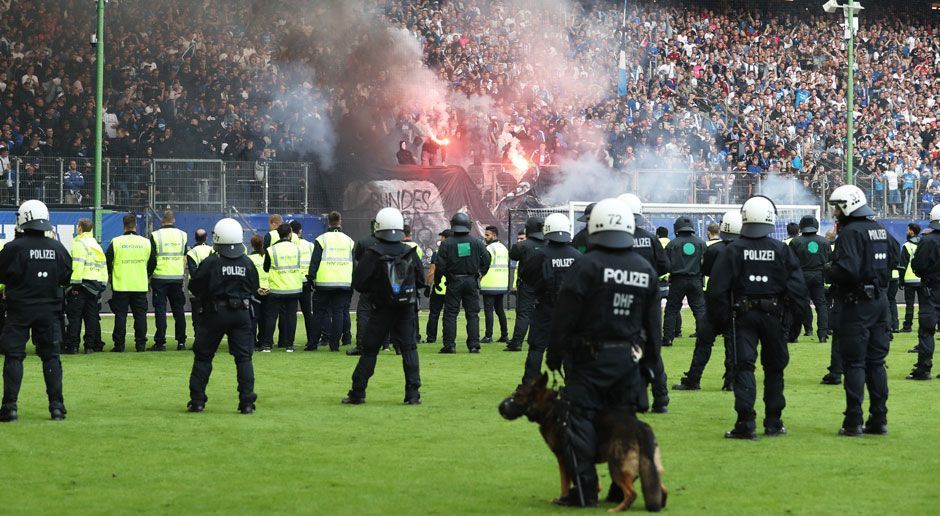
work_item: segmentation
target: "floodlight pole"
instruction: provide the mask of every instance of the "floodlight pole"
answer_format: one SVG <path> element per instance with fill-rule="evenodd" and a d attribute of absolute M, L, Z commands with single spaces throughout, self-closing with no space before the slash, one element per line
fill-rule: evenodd
<path fill-rule="evenodd" d="M 105 5 L 108 0 L 97 0 L 96 62 L 96 98 L 95 102 L 96 114 L 96 119 L 94 165 L 94 204 L 93 213 L 95 234 L 100 243 L 103 237 L 102 230 L 102 162 L 104 93 L 104 23 Z"/>
<path fill-rule="evenodd" d="M 854 184 L 854 112 L 855 108 L 854 97 L 854 64 L 855 66 L 854 45 L 855 32 L 854 25 L 854 13 L 855 9 L 854 0 L 847 0 L 847 4 L 844 8 L 846 23 L 848 70 L 847 75 L 847 136 L 846 149 L 847 149 L 846 174 L 847 184 Z"/>

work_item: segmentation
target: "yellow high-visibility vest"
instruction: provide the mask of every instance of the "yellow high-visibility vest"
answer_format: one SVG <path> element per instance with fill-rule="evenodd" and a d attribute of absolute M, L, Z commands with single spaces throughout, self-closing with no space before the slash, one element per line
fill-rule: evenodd
<path fill-rule="evenodd" d="M 486 249 L 490 253 L 491 259 L 489 270 L 483 277 L 480 284 L 480 290 L 485 293 L 488 292 L 503 293 L 509 290 L 509 251 L 503 243 L 497 241 L 488 245 Z"/>
<path fill-rule="evenodd" d="M 301 249 L 301 267 L 304 275 L 308 271 L 314 249 L 314 244 L 306 240 L 295 234 L 292 234 L 292 242 Z"/>
<path fill-rule="evenodd" d="M 355 243 L 351 238 L 339 231 L 329 231 L 318 236 L 316 240 L 323 250 L 315 281 L 316 287 L 337 288 L 350 288 L 352 283 L 353 265 L 353 250 Z"/>
<path fill-rule="evenodd" d="M 200 244 L 192 247 L 185 255 L 191 258 L 197 267 L 210 255 L 213 251 L 212 247 L 206 244 Z"/>
<path fill-rule="evenodd" d="M 126 234 L 113 239 L 111 244 L 113 248 L 112 283 L 113 290 L 119 292 L 148 292 L 148 285 L 147 267 L 151 252 L 150 240 L 135 234 Z"/>
<path fill-rule="evenodd" d="M 255 266 L 258 274 L 259 282 L 259 288 L 264 289 L 269 289 L 269 273 L 265 271 L 263 267 L 264 257 L 264 253 L 255 253 L 248 256 Z"/>
<path fill-rule="evenodd" d="M 271 294 L 280 295 L 287 295 L 300 294 L 303 286 L 303 278 L 305 271 L 301 271 L 301 249 L 289 241 L 283 241 L 268 247 L 268 255 L 270 260 L 269 281 L 269 290 Z"/>
<path fill-rule="evenodd" d="M 152 277 L 156 279 L 167 280 L 183 280 L 186 267 L 186 248 L 188 240 L 187 235 L 184 231 L 171 227 L 165 227 L 150 233 L 156 248 L 156 267 Z"/>
<path fill-rule="evenodd" d="M 416 253 L 419 259 L 419 260 L 423 260 L 423 252 L 419 244 L 413 241 L 409 240 L 407 241 L 402 241 L 402 244 L 403 243 L 414 249 L 416 249 Z"/>
<path fill-rule="evenodd" d="M 105 253 L 95 239 L 92 233 L 84 233 L 74 237 L 71 248 L 72 264 L 71 284 L 81 284 L 83 280 L 96 281 L 107 283 L 108 277 L 106 258 Z"/>
<path fill-rule="evenodd" d="M 904 243 L 904 248 L 908 251 L 909 257 L 908 263 L 904 275 L 905 283 L 918 284 L 922 281 L 919 276 L 915 274 L 912 268 L 912 263 L 914 255 L 917 249 L 917 244 L 909 241 Z"/>
<path fill-rule="evenodd" d="M 269 236 L 269 247 L 280 240 L 280 238 L 277 230 L 272 230 L 268 232 Z"/>

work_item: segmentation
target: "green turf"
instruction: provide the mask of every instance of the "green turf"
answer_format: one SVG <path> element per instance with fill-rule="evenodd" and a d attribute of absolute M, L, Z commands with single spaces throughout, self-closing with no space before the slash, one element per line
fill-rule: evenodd
<path fill-rule="evenodd" d="M 63 357 L 68 421 L 49 422 L 38 359 L 29 356 L 20 403 L 20 422 L 0 426 L 0 511 L 4 513 L 271 513 L 368 514 L 538 513 L 562 510 L 547 503 L 558 493 L 557 469 L 534 424 L 501 420 L 495 406 L 518 384 L 525 354 L 501 352 L 502 344 L 489 344 L 480 355 L 437 355 L 438 345 L 421 345 L 423 406 L 402 406 L 403 382 L 400 361 L 393 353 L 382 353 L 364 406 L 340 406 L 356 359 L 337 352 L 256 354 L 258 412 L 251 416 L 237 415 L 234 366 L 229 355 L 219 355 L 208 391 L 209 401 L 205 414 L 185 414 L 190 352 L 104 354 Z M 670 514 L 727 514 L 928 513 L 940 503 L 937 481 L 940 380 L 918 383 L 902 380 L 913 362 L 913 334 L 903 334 L 894 343 L 890 359 L 889 437 L 836 438 L 844 403 L 842 388 L 818 385 L 829 358 L 828 346 L 805 339 L 791 347 L 791 364 L 787 371 L 787 437 L 749 442 L 725 441 L 721 434 L 734 423 L 732 394 L 720 392 L 720 361 L 709 364 L 700 393 L 673 392 L 669 415 L 643 416 L 655 429 L 663 452 Z M 693 342 L 685 337 L 663 352 L 671 385 L 688 366 Z M 112 320 L 103 320 L 107 341 Z"/>

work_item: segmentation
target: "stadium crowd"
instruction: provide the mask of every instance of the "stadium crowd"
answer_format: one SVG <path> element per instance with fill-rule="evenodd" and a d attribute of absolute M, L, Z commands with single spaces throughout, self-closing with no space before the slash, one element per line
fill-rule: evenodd
<path fill-rule="evenodd" d="M 508 161 L 513 136 L 529 161 L 543 166 L 590 153 L 611 167 L 635 170 L 670 168 L 693 172 L 699 203 L 730 196 L 740 202 L 766 177 L 795 180 L 820 197 L 844 182 L 845 51 L 839 19 L 816 8 L 806 11 L 781 5 L 768 13 L 746 3 L 721 12 L 675 3 L 631 2 L 624 31 L 619 3 L 592 9 L 570 7 L 563 22 L 565 48 L 548 48 L 555 69 L 548 72 L 588 86 L 565 90 L 557 81 L 547 81 L 544 63 L 526 62 L 532 48 L 558 37 L 559 20 L 522 8 L 523 2 L 495 1 L 367 0 L 366 5 L 384 13 L 391 25 L 407 31 L 423 45 L 425 64 L 456 91 L 492 97 L 494 107 L 487 127 L 466 123 L 471 115 L 454 111 L 449 137 L 465 149 L 464 162 Z M 321 135 L 309 131 L 311 120 L 341 118 L 348 109 L 340 93 L 297 82 L 290 65 L 279 61 L 282 35 L 304 23 L 301 0 L 281 0 L 265 10 L 246 2 L 110 2 L 105 69 L 105 155 L 117 160 L 160 158 L 218 158 L 241 161 L 316 161 Z M 857 38 L 855 170 L 859 181 L 885 216 L 917 217 L 940 200 L 940 141 L 936 137 L 938 39 L 927 15 L 895 6 L 886 14 L 873 5 L 865 11 Z M 28 167 L 15 179 L 11 158 L 22 158 L 28 165 L 45 156 L 89 158 L 94 142 L 94 49 L 88 42 L 96 13 L 81 0 L 12 1 L 0 18 L 0 137 L 7 152 L 0 151 L 0 195 L 8 200 L 13 180 L 36 181 Z M 414 142 L 415 132 L 399 130 L 406 106 L 378 128 L 391 141 Z M 66 188 L 78 200 L 86 186 L 80 165 Z M 623 39 L 626 56 L 626 83 L 618 85 L 617 65 Z"/>

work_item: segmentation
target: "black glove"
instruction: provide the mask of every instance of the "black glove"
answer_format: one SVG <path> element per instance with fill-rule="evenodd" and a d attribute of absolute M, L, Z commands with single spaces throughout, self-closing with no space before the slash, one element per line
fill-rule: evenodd
<path fill-rule="evenodd" d="M 550 371 L 560 371 L 562 366 L 562 357 L 557 355 L 554 353 L 548 353 L 546 357 L 546 364 Z"/>
<path fill-rule="evenodd" d="M 431 287 L 429 286 L 427 286 L 423 289 L 423 293 L 426 298 L 430 298 L 431 296 Z"/>

